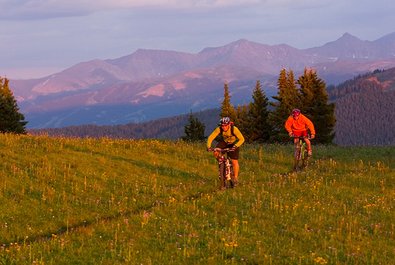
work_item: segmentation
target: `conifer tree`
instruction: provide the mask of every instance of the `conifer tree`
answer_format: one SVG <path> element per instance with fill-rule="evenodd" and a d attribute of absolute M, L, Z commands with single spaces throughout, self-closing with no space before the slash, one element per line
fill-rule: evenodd
<path fill-rule="evenodd" d="M 26 133 L 25 126 L 27 123 L 24 119 L 24 115 L 20 113 L 18 108 L 17 103 L 11 90 L 9 87 L 9 80 L 6 78 L 0 78 L 0 133 L 11 133 L 24 134 Z"/>
<path fill-rule="evenodd" d="M 298 78 L 297 82 L 299 86 L 299 90 L 301 94 L 301 105 L 299 108 L 302 112 L 306 116 L 311 119 L 312 117 L 312 110 L 311 108 L 314 100 L 314 87 L 317 80 L 318 83 L 318 78 L 315 73 L 312 69 L 305 68 L 304 71 L 303 75 L 302 75 Z"/>
<path fill-rule="evenodd" d="M 272 127 L 273 132 L 271 138 L 272 140 L 282 142 L 289 142 L 289 137 L 287 133 L 284 128 L 284 123 L 291 113 L 292 109 L 300 107 L 300 94 L 296 86 L 296 80 L 295 82 L 293 71 L 291 70 L 287 73 L 286 69 L 282 69 L 280 72 L 278 82 L 278 92 L 277 96 L 273 96 L 273 99 L 277 101 L 270 104 L 274 107 L 273 113 L 272 111 L 269 116 L 270 123 Z"/>
<path fill-rule="evenodd" d="M 237 124 L 237 128 L 240 130 L 244 137 L 246 142 L 250 142 L 249 139 L 250 139 L 249 134 L 249 116 L 248 118 L 249 106 L 247 105 L 239 105 L 238 107 L 237 105 L 236 113 L 235 124 Z"/>
<path fill-rule="evenodd" d="M 305 69 L 303 75 L 299 77 L 298 82 L 302 96 L 302 101 L 303 103 L 301 109 L 304 114 L 313 122 L 316 132 L 316 142 L 325 144 L 332 143 L 334 136 L 334 128 L 336 121 L 334 111 L 335 107 L 333 103 L 328 103 L 328 95 L 325 82 L 319 78 L 315 70 L 311 69 Z"/>
<path fill-rule="evenodd" d="M 221 107 L 220 118 L 225 117 L 230 117 L 232 121 L 236 121 L 236 113 L 235 109 L 231 103 L 230 101 L 231 97 L 229 93 L 229 88 L 227 83 L 225 83 L 224 86 L 224 98 Z"/>
<path fill-rule="evenodd" d="M 191 111 L 189 116 L 189 120 L 187 126 L 186 124 L 184 128 L 185 136 L 181 138 L 186 141 L 194 142 L 199 141 L 203 141 L 205 138 L 204 134 L 205 130 L 205 125 L 201 122 L 197 118 L 193 116 Z"/>
<path fill-rule="evenodd" d="M 269 117 L 268 105 L 269 103 L 268 99 L 262 89 L 260 81 L 258 80 L 252 95 L 253 101 L 250 103 L 248 111 L 248 121 L 249 127 L 248 125 L 249 142 L 258 142 L 262 143 L 264 142 L 268 142 L 270 137 L 272 133 L 272 129 L 269 123 L 268 117 Z"/>

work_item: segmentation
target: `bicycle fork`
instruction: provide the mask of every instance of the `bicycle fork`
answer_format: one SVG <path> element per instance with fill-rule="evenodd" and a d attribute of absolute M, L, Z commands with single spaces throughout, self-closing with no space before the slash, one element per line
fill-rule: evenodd
<path fill-rule="evenodd" d="M 232 174 L 231 165 L 230 160 L 224 157 L 221 157 L 218 161 L 219 168 L 219 172 L 220 188 L 223 189 L 227 188 L 227 181 L 230 181 L 232 184 Z"/>
<path fill-rule="evenodd" d="M 227 181 L 231 180 L 231 169 L 229 159 L 226 159 L 225 162 L 225 176 L 226 180 L 229 180 Z"/>

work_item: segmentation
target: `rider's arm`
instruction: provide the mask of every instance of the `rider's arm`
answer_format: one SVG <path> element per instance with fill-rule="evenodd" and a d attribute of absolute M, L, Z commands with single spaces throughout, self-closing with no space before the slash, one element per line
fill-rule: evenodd
<path fill-rule="evenodd" d="M 285 128 L 290 135 L 293 131 L 292 128 L 293 120 L 292 116 L 289 116 L 285 123 Z"/>
<path fill-rule="evenodd" d="M 310 131 L 311 135 L 315 135 L 315 129 L 313 124 L 311 120 L 306 117 L 305 118 L 305 122 L 307 127 Z"/>
<path fill-rule="evenodd" d="M 244 143 L 245 139 L 244 137 L 238 128 L 234 126 L 234 133 L 238 140 L 236 144 L 235 143 L 235 147 L 239 147 Z"/>
<path fill-rule="evenodd" d="M 220 133 L 220 128 L 218 127 L 208 136 L 207 143 L 207 148 L 210 148 L 213 141 Z"/>

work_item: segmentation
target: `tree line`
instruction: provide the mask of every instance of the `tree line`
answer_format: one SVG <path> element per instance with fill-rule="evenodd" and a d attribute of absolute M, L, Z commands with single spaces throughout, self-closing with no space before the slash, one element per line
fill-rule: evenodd
<path fill-rule="evenodd" d="M 220 117 L 229 116 L 236 125 L 240 129 L 248 143 L 289 142 L 289 137 L 284 128 L 284 124 L 293 109 L 297 108 L 314 123 L 316 131 L 316 143 L 327 144 L 331 144 L 335 136 L 334 129 L 336 121 L 335 114 L 335 105 L 329 102 L 328 94 L 325 82 L 317 76 L 316 70 L 305 68 L 303 74 L 296 80 L 292 70 L 282 69 L 279 74 L 277 95 L 273 97 L 274 101 L 270 102 L 263 90 L 260 81 L 256 81 L 256 84 L 252 94 L 252 101 L 248 104 L 234 107 L 231 102 L 231 97 L 228 84 L 224 83 L 224 97 L 220 109 Z M 183 139 L 189 141 L 197 141 L 205 139 L 204 132 L 205 125 L 190 113 L 189 117 L 189 121 L 185 126 L 185 135 Z"/>

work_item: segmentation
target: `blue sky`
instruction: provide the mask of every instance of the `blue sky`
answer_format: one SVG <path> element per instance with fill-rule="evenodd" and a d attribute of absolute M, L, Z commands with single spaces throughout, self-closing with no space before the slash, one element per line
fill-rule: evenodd
<path fill-rule="evenodd" d="M 319 46 L 339 38 L 347 32 L 363 40 L 375 40 L 395 31 L 395 2 L 391 0 L 214 0 L 26 0 L 0 0 L 0 76 L 12 79 L 23 79 L 41 77 L 58 72 L 80 62 L 96 59 L 112 59 L 130 54 L 140 48 L 167 50 L 196 53 L 207 47 L 218 47 L 240 39 L 245 39 L 265 44 L 273 45 L 285 43 L 296 48 L 307 48 Z"/>

